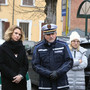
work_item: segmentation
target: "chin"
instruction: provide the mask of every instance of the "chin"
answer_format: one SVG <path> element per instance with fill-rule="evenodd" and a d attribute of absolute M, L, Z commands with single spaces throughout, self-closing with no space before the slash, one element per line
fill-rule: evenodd
<path fill-rule="evenodd" d="M 74 47 L 74 49 L 77 49 L 79 47 Z"/>
<path fill-rule="evenodd" d="M 15 40 L 13 41 L 17 41 L 19 40 Z"/>
<path fill-rule="evenodd" d="M 53 39 L 52 41 L 48 41 L 51 43 L 55 42 L 54 41 Z"/>

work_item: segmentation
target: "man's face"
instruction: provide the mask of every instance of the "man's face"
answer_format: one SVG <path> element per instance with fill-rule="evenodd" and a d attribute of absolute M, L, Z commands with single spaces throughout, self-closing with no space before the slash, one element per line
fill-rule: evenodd
<path fill-rule="evenodd" d="M 71 46 L 76 49 L 79 47 L 80 43 L 81 42 L 77 39 L 71 41 Z"/>
<path fill-rule="evenodd" d="M 49 34 L 45 34 L 45 36 L 44 36 L 47 41 L 51 43 L 55 41 L 57 33 L 56 35 L 56 32 Z"/>

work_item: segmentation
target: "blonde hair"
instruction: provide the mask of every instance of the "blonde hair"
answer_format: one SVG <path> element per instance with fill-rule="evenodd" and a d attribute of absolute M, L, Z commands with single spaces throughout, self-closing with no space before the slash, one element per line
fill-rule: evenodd
<path fill-rule="evenodd" d="M 21 36 L 20 40 L 23 41 L 25 38 L 23 30 L 22 31 L 21 27 L 14 25 L 13 25 L 7 29 L 4 35 L 4 39 L 7 41 L 11 40 L 12 38 L 11 37 L 15 29 L 19 29 L 21 32 Z"/>

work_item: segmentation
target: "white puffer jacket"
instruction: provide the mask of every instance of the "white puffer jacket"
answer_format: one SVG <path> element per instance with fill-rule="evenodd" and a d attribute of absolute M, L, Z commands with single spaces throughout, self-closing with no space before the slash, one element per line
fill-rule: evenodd
<path fill-rule="evenodd" d="M 67 73 L 68 77 L 69 84 L 70 86 L 70 90 L 85 90 L 85 77 L 84 70 L 87 66 L 87 61 L 86 52 L 87 50 L 80 46 L 78 49 L 74 49 L 70 47 L 73 58 L 73 68 Z M 82 61 L 82 63 L 79 62 L 80 58 Z"/>

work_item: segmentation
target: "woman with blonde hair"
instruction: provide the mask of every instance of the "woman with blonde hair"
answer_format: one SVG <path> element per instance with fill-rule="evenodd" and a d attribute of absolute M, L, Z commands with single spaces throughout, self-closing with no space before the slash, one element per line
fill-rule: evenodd
<path fill-rule="evenodd" d="M 28 70 L 28 58 L 27 60 L 25 49 L 22 43 L 22 42 L 24 39 L 24 35 L 23 31 L 19 26 L 13 25 L 7 29 L 4 36 L 5 41 L 0 47 L 0 66 L 1 76 L 2 86 L 2 90 L 27 90 L 26 78 L 26 74 Z"/>
<path fill-rule="evenodd" d="M 71 70 L 67 73 L 68 77 L 69 84 L 70 86 L 70 90 L 85 90 L 85 75 L 84 70 L 87 66 L 88 61 L 87 63 L 86 51 L 88 51 L 84 48 L 80 46 L 80 35 L 75 31 L 71 33 L 70 38 L 70 43 L 69 47 L 71 51 L 71 53 L 73 57 L 73 66 Z"/>
<path fill-rule="evenodd" d="M 22 40 L 23 41 L 25 37 L 24 34 L 23 29 L 22 31 L 21 27 L 14 25 L 13 25 L 7 29 L 5 33 L 4 38 L 7 42 L 8 41 L 11 39 L 11 36 L 15 28 L 16 29 L 17 28 L 21 30 L 22 36 L 21 34 L 20 40 Z"/>

